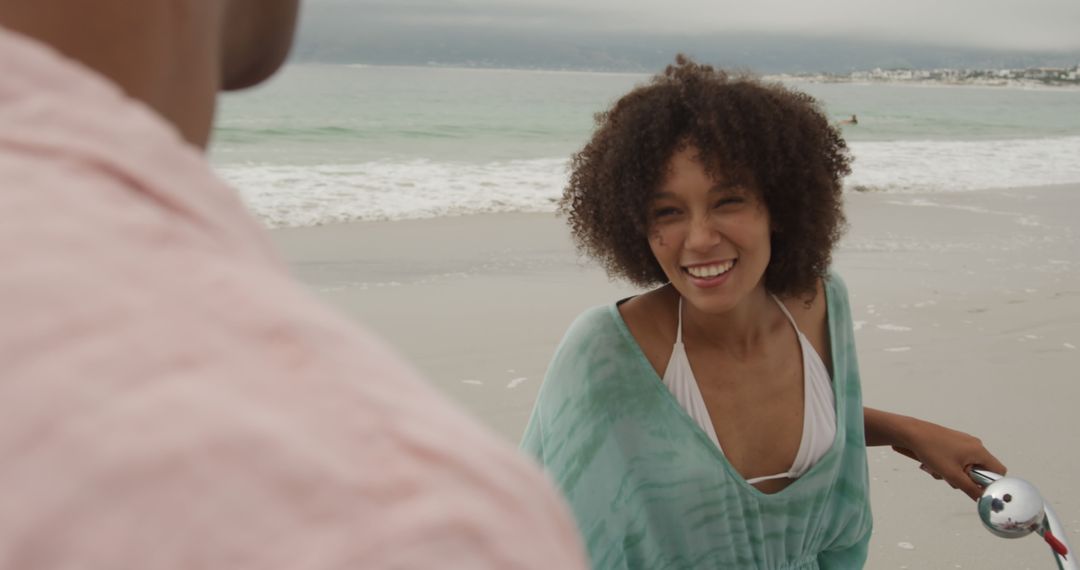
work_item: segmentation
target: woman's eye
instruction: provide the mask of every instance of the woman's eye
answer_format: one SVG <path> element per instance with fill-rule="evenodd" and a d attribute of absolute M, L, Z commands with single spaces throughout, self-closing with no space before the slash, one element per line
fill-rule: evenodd
<path fill-rule="evenodd" d="M 730 205 L 739 204 L 743 203 L 744 199 L 740 197 L 729 197 L 718 200 L 714 206 L 718 208 Z"/>
<path fill-rule="evenodd" d="M 673 216 L 678 214 L 678 209 L 671 207 L 666 207 L 664 208 L 659 208 L 654 211 L 654 218 L 663 218 Z"/>

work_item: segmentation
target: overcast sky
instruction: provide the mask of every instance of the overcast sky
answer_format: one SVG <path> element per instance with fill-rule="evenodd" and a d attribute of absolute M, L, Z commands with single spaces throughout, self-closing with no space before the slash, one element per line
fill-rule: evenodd
<path fill-rule="evenodd" d="M 364 8 L 365 17 L 394 26 L 488 26 L 498 28 L 561 31 L 590 29 L 665 34 L 677 33 L 756 32 L 863 39 L 872 39 L 1003 50 L 1080 50 L 1080 0 L 739 0 L 670 0 L 647 2 L 628 0 L 304 0 L 310 4 L 346 4 Z"/>

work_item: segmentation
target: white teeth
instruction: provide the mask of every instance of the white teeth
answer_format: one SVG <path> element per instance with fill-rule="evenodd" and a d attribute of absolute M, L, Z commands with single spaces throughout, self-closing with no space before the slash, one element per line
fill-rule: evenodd
<path fill-rule="evenodd" d="M 685 268 L 689 274 L 695 277 L 704 279 L 716 277 L 725 273 L 731 269 L 734 264 L 734 260 L 730 260 L 722 263 L 712 265 L 689 267 Z"/>

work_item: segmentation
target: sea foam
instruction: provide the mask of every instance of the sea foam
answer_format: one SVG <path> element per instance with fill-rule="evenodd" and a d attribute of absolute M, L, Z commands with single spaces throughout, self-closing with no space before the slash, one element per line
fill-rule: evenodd
<path fill-rule="evenodd" d="M 1048 185 L 1080 182 L 1080 137 L 977 141 L 922 141 L 860 142 L 850 143 L 854 158 L 853 173 L 844 181 L 847 188 L 864 191 L 882 191 L 900 193 L 929 193 Z"/>
<path fill-rule="evenodd" d="M 338 222 L 411 219 L 498 212 L 553 212 L 568 180 L 568 160 L 562 157 L 480 163 L 412 159 L 317 165 L 228 164 L 217 167 L 221 175 L 236 187 L 257 216 L 271 227 L 307 226 Z M 978 141 L 852 142 L 853 172 L 844 182 L 848 190 L 909 194 L 966 191 L 984 189 L 1034 186 L 1080 182 L 1080 137 Z"/>

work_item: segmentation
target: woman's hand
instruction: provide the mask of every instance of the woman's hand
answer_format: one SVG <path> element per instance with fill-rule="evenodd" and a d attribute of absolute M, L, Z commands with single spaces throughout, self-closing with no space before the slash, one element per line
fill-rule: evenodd
<path fill-rule="evenodd" d="M 922 469 L 938 480 L 943 479 L 951 486 L 962 491 L 974 500 L 978 500 L 982 493 L 982 488 L 971 479 L 967 472 L 974 467 L 982 467 L 1003 475 L 1007 472 L 1007 468 L 985 448 L 979 439 L 968 434 L 926 421 L 910 418 L 911 423 L 907 446 L 893 445 L 894 450 L 919 462 Z"/>
<path fill-rule="evenodd" d="M 1008 469 L 985 448 L 979 439 L 971 435 L 919 419 L 866 408 L 867 445 L 890 445 L 896 451 L 920 463 L 920 467 L 936 479 L 943 479 L 952 487 L 960 490 L 976 501 L 982 495 L 982 488 L 973 481 L 968 474 L 971 468 L 980 467 L 1004 475 Z"/>

